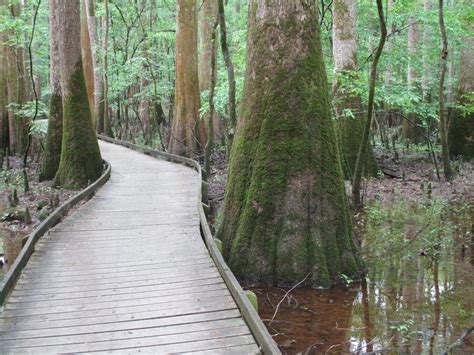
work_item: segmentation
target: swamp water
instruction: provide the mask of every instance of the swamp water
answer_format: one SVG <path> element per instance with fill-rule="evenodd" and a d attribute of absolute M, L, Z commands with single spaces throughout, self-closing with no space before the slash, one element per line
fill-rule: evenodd
<path fill-rule="evenodd" d="M 327 290 L 296 289 L 282 302 L 273 320 L 276 307 L 287 290 L 275 288 L 252 288 L 259 298 L 259 313 L 268 329 L 280 346 L 283 352 L 311 354 L 327 351 L 337 353 L 378 353 L 440 354 L 452 347 L 453 353 L 474 353 L 474 332 L 456 346 L 452 346 L 468 329 L 474 326 L 474 288 L 473 205 L 466 204 L 450 207 L 439 201 L 428 200 L 419 205 L 409 205 L 401 199 L 383 205 L 379 201 L 367 208 L 362 228 L 362 251 L 368 270 L 366 281 L 357 284 L 346 278 L 346 284 Z"/>

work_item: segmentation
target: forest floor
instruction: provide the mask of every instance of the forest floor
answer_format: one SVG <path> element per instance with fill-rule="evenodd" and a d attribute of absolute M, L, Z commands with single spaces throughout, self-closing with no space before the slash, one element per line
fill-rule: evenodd
<path fill-rule="evenodd" d="M 21 249 L 22 243 L 22 239 L 27 235 L 46 218 L 57 207 L 66 201 L 78 191 L 75 190 L 55 189 L 51 187 L 51 181 L 39 182 L 40 163 L 30 162 L 28 169 L 28 175 L 29 191 L 24 193 L 24 182 L 22 165 L 22 161 L 19 157 L 13 156 L 9 158 L 10 169 L 0 169 L 0 255 L 4 256 L 0 263 L 4 262 L 11 265 L 14 259 Z"/>
<path fill-rule="evenodd" d="M 474 254 L 471 237 L 474 219 L 474 165 L 470 162 L 453 161 L 456 177 L 449 183 L 437 178 L 434 166 L 426 152 L 416 151 L 392 154 L 379 151 L 376 155 L 381 169 L 380 177 L 366 180 L 363 187 L 365 209 L 352 211 L 355 238 L 363 245 L 362 253 L 368 269 L 367 282 L 359 283 L 348 280 L 347 284 L 334 287 L 329 290 L 295 289 L 285 298 L 286 289 L 253 285 L 243 285 L 256 293 L 259 303 L 259 314 L 283 353 L 298 353 L 309 354 L 330 351 L 339 353 L 380 351 L 387 352 L 444 352 L 473 324 Z M 227 163 L 224 154 L 213 155 L 214 170 L 210 180 L 209 193 L 215 225 L 219 219 L 219 211 L 223 205 Z M 474 334 L 472 333 L 458 344 L 463 352 L 474 351 Z M 433 263 L 442 271 L 435 278 Z M 349 199 L 352 185 L 347 180 L 346 186 Z M 436 251 L 437 259 L 429 257 L 432 250 Z M 283 300 L 278 310 L 276 305 Z"/>
<path fill-rule="evenodd" d="M 400 197 L 415 201 L 425 196 L 442 198 L 451 203 L 463 201 L 474 202 L 474 166 L 472 162 L 454 161 L 453 166 L 457 176 L 450 182 L 444 181 L 441 170 L 441 180 L 437 178 L 434 166 L 426 152 L 412 152 L 392 154 L 386 154 L 380 151 L 375 153 L 381 169 L 380 177 L 365 180 L 362 193 L 364 201 L 392 199 L 396 197 Z M 214 212 L 221 210 L 224 199 L 224 192 L 227 179 L 227 161 L 224 153 L 213 153 L 212 159 L 213 167 L 212 175 L 209 181 L 209 198 Z M 346 189 L 350 201 L 351 186 L 350 181 L 346 181 Z M 441 159 L 438 155 L 438 164 L 441 168 Z"/>

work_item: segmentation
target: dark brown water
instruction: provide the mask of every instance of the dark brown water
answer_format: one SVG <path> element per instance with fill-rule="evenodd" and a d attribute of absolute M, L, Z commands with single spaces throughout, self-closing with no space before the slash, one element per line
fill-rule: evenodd
<path fill-rule="evenodd" d="M 272 288 L 252 288 L 259 298 L 259 313 L 267 327 L 284 352 L 313 354 L 325 351 L 337 353 L 365 353 L 369 352 L 423 354 L 440 354 L 447 350 L 466 330 L 474 325 L 474 253 L 472 247 L 472 208 L 458 207 L 447 212 L 445 206 L 429 205 L 418 207 L 399 205 L 395 203 L 388 212 L 376 209 L 369 210 L 364 231 L 363 255 L 369 269 L 366 282 L 338 286 L 330 290 L 297 289 L 291 292 L 281 305 L 273 321 L 276 306 L 287 290 Z M 453 348 L 454 353 L 474 353 L 474 334 L 470 334 L 458 347 Z"/>

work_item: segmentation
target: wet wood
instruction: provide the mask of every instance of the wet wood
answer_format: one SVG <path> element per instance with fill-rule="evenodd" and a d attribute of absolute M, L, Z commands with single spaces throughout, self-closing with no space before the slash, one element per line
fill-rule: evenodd
<path fill-rule="evenodd" d="M 157 159 L 109 143 L 101 143 L 102 154 L 112 165 L 111 179 L 98 193 L 55 227 L 35 246 L 35 250 L 5 305 L 0 318 L 0 348 L 2 353 L 53 353 L 76 352 L 174 352 L 259 353 L 259 348 L 231 293 L 200 234 L 200 212 L 197 205 L 201 198 L 198 186 L 200 178 L 196 172 L 184 166 Z"/>

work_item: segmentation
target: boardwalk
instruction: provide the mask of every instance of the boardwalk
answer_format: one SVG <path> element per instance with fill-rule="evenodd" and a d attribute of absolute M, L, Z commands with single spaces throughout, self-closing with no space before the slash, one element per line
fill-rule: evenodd
<path fill-rule="evenodd" d="M 200 234 L 199 216 L 196 207 L 198 174 L 187 167 L 146 156 L 119 146 L 101 142 L 102 155 L 112 164 L 112 178 L 91 200 L 79 208 L 42 238 L 6 304 L 0 318 L 0 353 L 29 353 L 33 354 L 79 352 L 161 353 L 180 352 L 233 353 L 259 353 L 257 344 L 208 252 Z"/>

